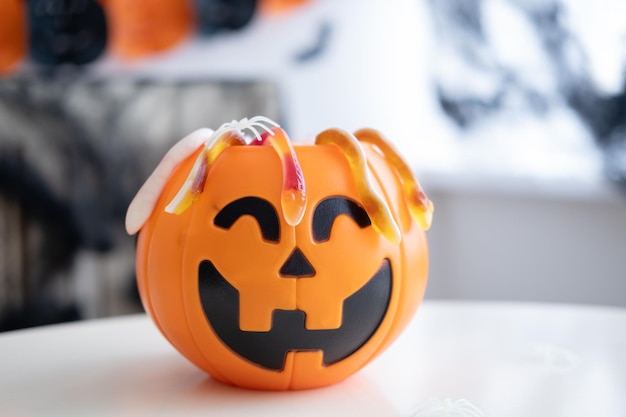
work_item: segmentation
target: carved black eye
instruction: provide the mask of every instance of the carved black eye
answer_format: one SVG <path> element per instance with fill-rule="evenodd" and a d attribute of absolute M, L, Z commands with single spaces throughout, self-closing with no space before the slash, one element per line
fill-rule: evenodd
<path fill-rule="evenodd" d="M 340 215 L 346 215 L 352 219 L 361 229 L 371 225 L 371 221 L 367 213 L 362 207 L 352 200 L 342 197 L 330 197 L 320 202 L 316 208 L 313 216 L 312 225 L 313 239 L 317 242 L 324 242 L 329 240 L 332 226 L 336 218 Z"/>
<path fill-rule="evenodd" d="M 277 213 L 275 209 L 270 202 L 258 197 L 244 197 L 231 202 L 219 211 L 214 220 L 214 225 L 224 229 L 230 229 L 235 222 L 243 215 L 249 215 L 255 218 L 261 230 L 263 239 L 271 242 L 278 243 L 280 236 L 280 225 Z"/>

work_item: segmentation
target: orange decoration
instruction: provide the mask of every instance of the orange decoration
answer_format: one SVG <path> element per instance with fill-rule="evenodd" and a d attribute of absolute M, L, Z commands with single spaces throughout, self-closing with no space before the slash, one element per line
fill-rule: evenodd
<path fill-rule="evenodd" d="M 382 352 L 404 329 L 422 300 L 427 280 L 428 254 L 425 232 L 413 215 L 405 189 L 406 180 L 381 149 L 344 131 L 330 130 L 319 135 L 326 144 L 293 147 L 306 187 L 306 202 L 301 221 L 294 225 L 287 220 L 282 201 L 286 168 L 272 146 L 225 146 L 208 167 L 202 188 L 180 214 L 166 213 L 166 207 L 184 187 L 194 164 L 207 149 L 201 146 L 174 170 L 151 214 L 139 232 L 136 263 L 138 286 L 144 307 L 163 334 L 185 357 L 219 381 L 241 387 L 268 390 L 306 389 L 333 384 L 353 374 Z M 400 235 L 396 243 L 372 226 L 378 205 L 364 205 L 363 196 L 371 193 L 380 201 Z M 345 151 L 327 137 L 346 134 L 361 148 L 364 165 L 348 158 Z M 364 189 L 361 177 L 361 168 L 367 170 L 369 184 Z"/>
<path fill-rule="evenodd" d="M 287 11 L 291 9 L 299 6 L 310 1 L 311 0 L 261 0 L 259 5 L 262 13 L 279 13 Z"/>
<path fill-rule="evenodd" d="M 169 49 L 177 44 L 190 34 L 193 26 L 193 16 L 190 2 L 177 0 L 100 0 L 106 11 L 110 26 L 111 36 L 110 40 L 113 51 L 122 57 L 129 59 L 138 58 Z"/>
<path fill-rule="evenodd" d="M 0 3 L 0 75 L 10 72 L 25 55 L 26 47 L 26 33 L 25 23 L 26 19 L 25 10 L 25 1 L 21 0 L 2 0 Z"/>

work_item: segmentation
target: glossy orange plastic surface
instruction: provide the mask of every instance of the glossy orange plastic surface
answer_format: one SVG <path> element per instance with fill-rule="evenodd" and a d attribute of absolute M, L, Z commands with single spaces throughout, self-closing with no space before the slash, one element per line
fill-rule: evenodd
<path fill-rule="evenodd" d="M 24 57 L 26 49 L 26 30 L 25 23 L 26 19 L 25 10 L 25 1 L 21 0 L 2 0 L 0 3 L 0 75 L 10 72 Z"/>
<path fill-rule="evenodd" d="M 165 208 L 181 188 L 202 148 L 183 162 L 169 180 L 151 216 L 140 231 L 136 259 L 138 285 L 145 309 L 171 344 L 192 362 L 218 380 L 240 387 L 269 390 L 305 389 L 333 384 L 351 375 L 383 351 L 399 335 L 413 315 L 423 297 L 427 281 L 428 255 L 425 232 L 412 216 L 401 176 L 378 148 L 363 141 L 362 145 L 373 189 L 386 204 L 400 232 L 400 240 L 396 245 L 372 227 L 358 224 L 346 214 L 337 215 L 333 220 L 327 241 L 314 237 L 314 218 L 322 202 L 334 198 L 349 200 L 356 206 L 364 206 L 355 173 L 341 148 L 332 144 L 294 147 L 306 184 L 306 205 L 302 221 L 293 227 L 286 220 L 281 208 L 283 166 L 274 149 L 268 146 L 235 146 L 224 149 L 209 171 L 202 191 L 195 202 L 180 214 L 166 213 Z M 367 285 L 386 262 L 391 267 L 391 284 L 388 299 L 381 300 L 384 315 L 370 335 L 346 357 L 329 364 L 324 361 L 324 351 L 313 349 L 287 349 L 281 369 L 269 369 L 245 357 L 222 340 L 207 318 L 199 288 L 199 265 L 209 260 L 229 284 L 236 289 L 239 299 L 239 330 L 261 335 L 272 330 L 277 312 L 299 311 L 304 313 L 306 331 L 322 331 L 341 328 L 346 319 L 347 300 Z M 249 215 L 241 215 L 229 228 L 217 227 L 216 217 L 231 203 L 247 197 L 255 197 L 269 202 L 278 215 L 280 235 L 276 241 L 268 241 L 261 232 L 258 220 Z M 289 277 L 283 270 L 295 252 L 303 255 L 314 270 L 310 276 Z M 259 345 L 259 350 L 272 348 Z"/>

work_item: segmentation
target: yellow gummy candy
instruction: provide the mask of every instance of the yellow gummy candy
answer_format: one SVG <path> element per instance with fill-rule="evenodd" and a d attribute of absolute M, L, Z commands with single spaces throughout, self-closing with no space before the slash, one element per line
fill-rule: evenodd
<path fill-rule="evenodd" d="M 363 129 L 354 133 L 359 141 L 371 143 L 379 148 L 383 153 L 388 162 L 393 166 L 400 178 L 407 200 L 412 217 L 419 225 L 424 230 L 428 230 L 431 226 L 434 209 L 433 203 L 429 200 L 408 166 L 392 145 L 381 136 L 379 132 L 371 129 Z"/>
<path fill-rule="evenodd" d="M 196 202 L 203 190 L 207 175 L 210 168 L 221 153 L 228 147 L 245 144 L 244 139 L 240 132 L 231 130 L 224 133 L 215 139 L 212 143 L 208 144 L 198 156 L 185 182 L 175 197 L 168 205 L 165 210 L 167 213 L 181 214 L 194 203 Z"/>
<path fill-rule="evenodd" d="M 315 144 L 333 144 L 338 146 L 343 150 L 353 172 L 355 178 L 358 191 L 365 209 L 370 216 L 373 228 L 393 244 L 398 245 L 401 239 L 401 235 L 400 230 L 392 215 L 390 209 L 383 199 L 379 196 L 373 188 L 372 183 L 368 169 L 366 156 L 361 146 L 356 137 L 349 133 L 340 129 L 328 129 L 317 136 Z"/>
<path fill-rule="evenodd" d="M 252 144 L 264 146 L 272 146 L 281 160 L 283 174 L 281 196 L 281 206 L 283 211 L 283 215 L 287 223 L 292 226 L 298 225 L 303 218 L 306 206 L 306 190 L 304 176 L 292 145 L 285 131 L 279 127 L 274 127 L 269 134 Z"/>

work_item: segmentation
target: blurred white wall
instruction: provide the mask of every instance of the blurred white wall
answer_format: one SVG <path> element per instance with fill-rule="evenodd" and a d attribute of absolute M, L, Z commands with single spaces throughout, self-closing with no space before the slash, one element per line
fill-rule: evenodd
<path fill-rule="evenodd" d="M 440 191 L 430 189 L 430 198 L 436 203 L 436 216 L 429 234 L 431 254 L 431 271 L 426 297 L 431 298 L 498 300 L 515 300 L 617 305 L 626 306 L 626 204 L 620 198 L 567 198 L 525 194 L 515 195 L 472 190 Z"/>

